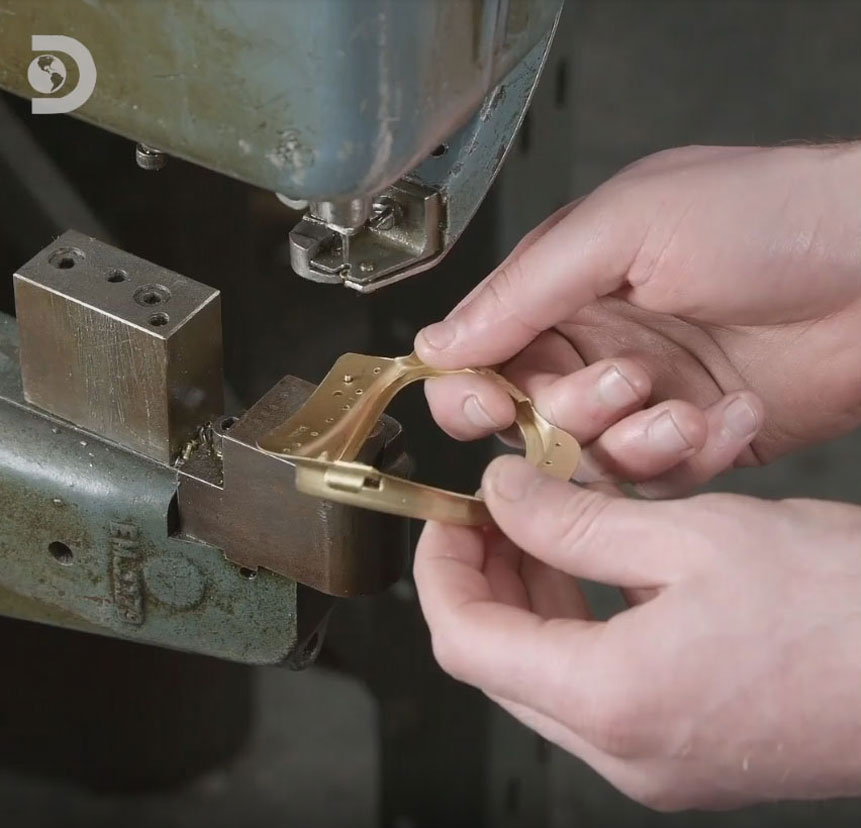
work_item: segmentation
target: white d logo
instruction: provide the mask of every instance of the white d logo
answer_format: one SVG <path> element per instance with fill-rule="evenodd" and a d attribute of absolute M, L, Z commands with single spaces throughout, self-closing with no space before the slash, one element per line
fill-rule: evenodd
<path fill-rule="evenodd" d="M 61 90 L 65 85 L 67 78 L 66 64 L 54 51 L 68 56 L 78 65 L 79 79 L 78 85 L 64 95 L 55 97 L 33 97 L 31 110 L 33 114 L 58 114 L 71 112 L 86 103 L 95 89 L 97 72 L 91 53 L 82 43 L 71 37 L 59 35 L 32 35 L 32 51 L 47 53 L 36 56 L 28 67 L 27 78 L 33 89 L 43 95 L 51 95 Z"/>

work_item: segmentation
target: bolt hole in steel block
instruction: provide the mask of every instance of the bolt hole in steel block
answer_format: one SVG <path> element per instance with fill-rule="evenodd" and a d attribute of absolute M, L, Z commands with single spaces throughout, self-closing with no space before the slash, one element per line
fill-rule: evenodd
<path fill-rule="evenodd" d="M 171 462 L 195 435 L 200 425 L 224 414 L 220 298 L 217 290 L 70 230 L 51 247 L 20 268 L 14 277 L 20 339 L 20 360 L 24 394 L 28 402 L 56 416 L 160 462 Z M 169 301 L 170 315 L 161 310 Z M 74 268 L 74 279 L 66 275 Z"/>
<path fill-rule="evenodd" d="M 85 253 L 80 249 L 76 247 L 62 247 L 53 251 L 49 257 L 49 263 L 54 267 L 61 270 L 68 270 L 73 268 L 78 264 L 83 262 L 85 258 Z"/>
<path fill-rule="evenodd" d="M 74 560 L 74 555 L 69 546 L 59 541 L 49 543 L 48 550 L 52 557 L 60 564 L 64 566 L 69 566 L 73 564 Z"/>
<path fill-rule="evenodd" d="M 150 307 L 168 302 L 171 298 L 171 292 L 167 287 L 157 284 L 146 285 L 136 290 L 133 297 L 135 302 L 142 307 Z"/>

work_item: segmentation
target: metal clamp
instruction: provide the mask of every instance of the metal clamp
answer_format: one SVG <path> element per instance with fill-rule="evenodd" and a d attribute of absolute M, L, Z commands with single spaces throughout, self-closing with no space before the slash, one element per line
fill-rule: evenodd
<path fill-rule="evenodd" d="M 439 370 L 424 364 L 416 354 L 394 358 L 348 353 L 340 357 L 325 378 L 298 412 L 258 441 L 259 448 L 296 465 L 296 488 L 304 493 L 329 500 L 402 516 L 465 525 L 482 525 L 492 521 L 482 498 L 447 491 L 383 473 L 371 466 L 354 460 L 377 421 L 397 393 L 411 383 L 450 374 L 473 373 L 485 375 L 499 383 L 515 401 L 516 421 L 524 439 L 527 460 L 552 476 L 568 480 L 574 472 L 580 459 L 580 446 L 573 437 L 550 423 L 537 411 L 529 398 L 499 374 L 490 369 Z"/>

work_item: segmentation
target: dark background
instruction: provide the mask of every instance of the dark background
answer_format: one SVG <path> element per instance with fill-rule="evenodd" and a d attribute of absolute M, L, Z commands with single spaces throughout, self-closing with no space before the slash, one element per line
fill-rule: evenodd
<path fill-rule="evenodd" d="M 489 200 L 442 268 L 370 297 L 304 283 L 284 265 L 289 216 L 271 195 L 177 161 L 156 175 L 135 168 L 131 143 L 65 118 L 31 118 L 24 102 L 0 98 L 37 143 L 26 155 L 0 161 L 0 270 L 7 274 L 51 240 L 58 189 L 27 190 L 21 183 L 21 166 L 34 170 L 46 156 L 85 205 L 78 227 L 224 291 L 228 377 L 238 408 L 251 403 L 286 372 L 317 380 L 345 349 L 404 354 L 419 326 L 440 316 L 542 217 L 638 157 L 666 147 L 692 143 L 769 144 L 787 141 L 848 139 L 861 136 L 861 3 L 856 0 L 569 0 L 551 60 L 526 125 Z M 195 692 L 218 692 L 199 682 L 200 674 L 218 677 L 236 696 L 225 695 L 222 717 L 174 733 L 178 756 L 208 729 L 235 728 L 252 712 L 257 725 L 237 755 L 165 792 L 96 792 L 74 765 L 47 775 L 16 761 L 16 750 L 0 741 L 0 825 L 168 826 L 373 825 L 379 814 L 396 827 L 461 824 L 591 826 L 858 825 L 861 802 L 765 806 L 722 815 L 659 815 L 630 803 L 578 762 L 541 744 L 473 694 L 444 679 L 428 660 L 427 640 L 407 582 L 387 596 L 343 609 L 321 666 L 307 672 L 224 670 L 201 660 L 152 655 L 124 645 L 111 651 L 73 634 L 0 627 L 0 636 L 30 637 L 27 647 L 5 647 L 6 663 L 0 666 L 0 707 L 24 709 L 28 670 L 26 659 L 77 648 L 77 663 L 93 670 L 38 670 L 42 693 L 26 694 L 45 709 L 59 707 L 52 734 L 33 726 L 47 752 L 77 738 L 95 756 L 101 745 L 99 713 L 83 716 L 101 658 L 140 664 L 131 686 L 139 708 L 168 721 L 172 701 L 158 675 L 196 675 Z M 771 497 L 799 494 L 859 501 L 860 438 L 853 436 L 761 470 L 734 473 L 713 486 Z M 439 438 L 415 389 L 393 412 L 405 423 L 420 480 L 472 490 L 491 447 L 454 444 Z M 159 751 L 170 751 L 170 732 L 157 744 L 126 745 L 116 762 L 159 762 Z M 11 310 L 11 279 L 0 280 L 0 309 Z M 594 598 L 608 612 L 615 597 L 605 590 Z"/>

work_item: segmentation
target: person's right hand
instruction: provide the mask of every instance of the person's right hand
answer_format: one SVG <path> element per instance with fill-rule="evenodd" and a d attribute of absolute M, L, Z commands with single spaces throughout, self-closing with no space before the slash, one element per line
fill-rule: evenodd
<path fill-rule="evenodd" d="M 810 799 L 861 794 L 861 507 L 807 500 L 765 501 L 722 493 L 657 503 L 627 499 L 552 479 L 518 456 L 496 458 L 483 475 L 482 490 L 495 527 L 469 527 L 427 522 L 417 548 L 413 574 L 438 663 L 451 675 L 478 688 L 528 726 L 585 761 L 626 794 L 656 809 L 725 808 L 774 799 Z M 595 620 L 578 582 L 581 577 L 623 588 L 630 607 L 607 621 Z"/>
<path fill-rule="evenodd" d="M 448 369 L 505 364 L 504 373 L 534 399 L 544 415 L 591 446 L 586 453 L 587 463 L 610 475 L 621 470 L 634 480 L 649 480 L 645 494 L 672 495 L 706 480 L 734 462 L 766 462 L 797 447 L 843 434 L 861 424 L 861 144 L 824 147 L 741 148 L 691 147 L 658 153 L 628 168 L 582 200 L 561 211 L 536 230 L 442 322 L 426 327 L 416 338 L 416 351 L 427 364 Z M 511 425 L 514 405 L 494 383 L 479 376 L 458 375 L 429 382 L 426 390 L 435 419 L 453 436 L 469 440 Z M 656 410 L 639 411 L 645 403 L 659 404 Z"/>

